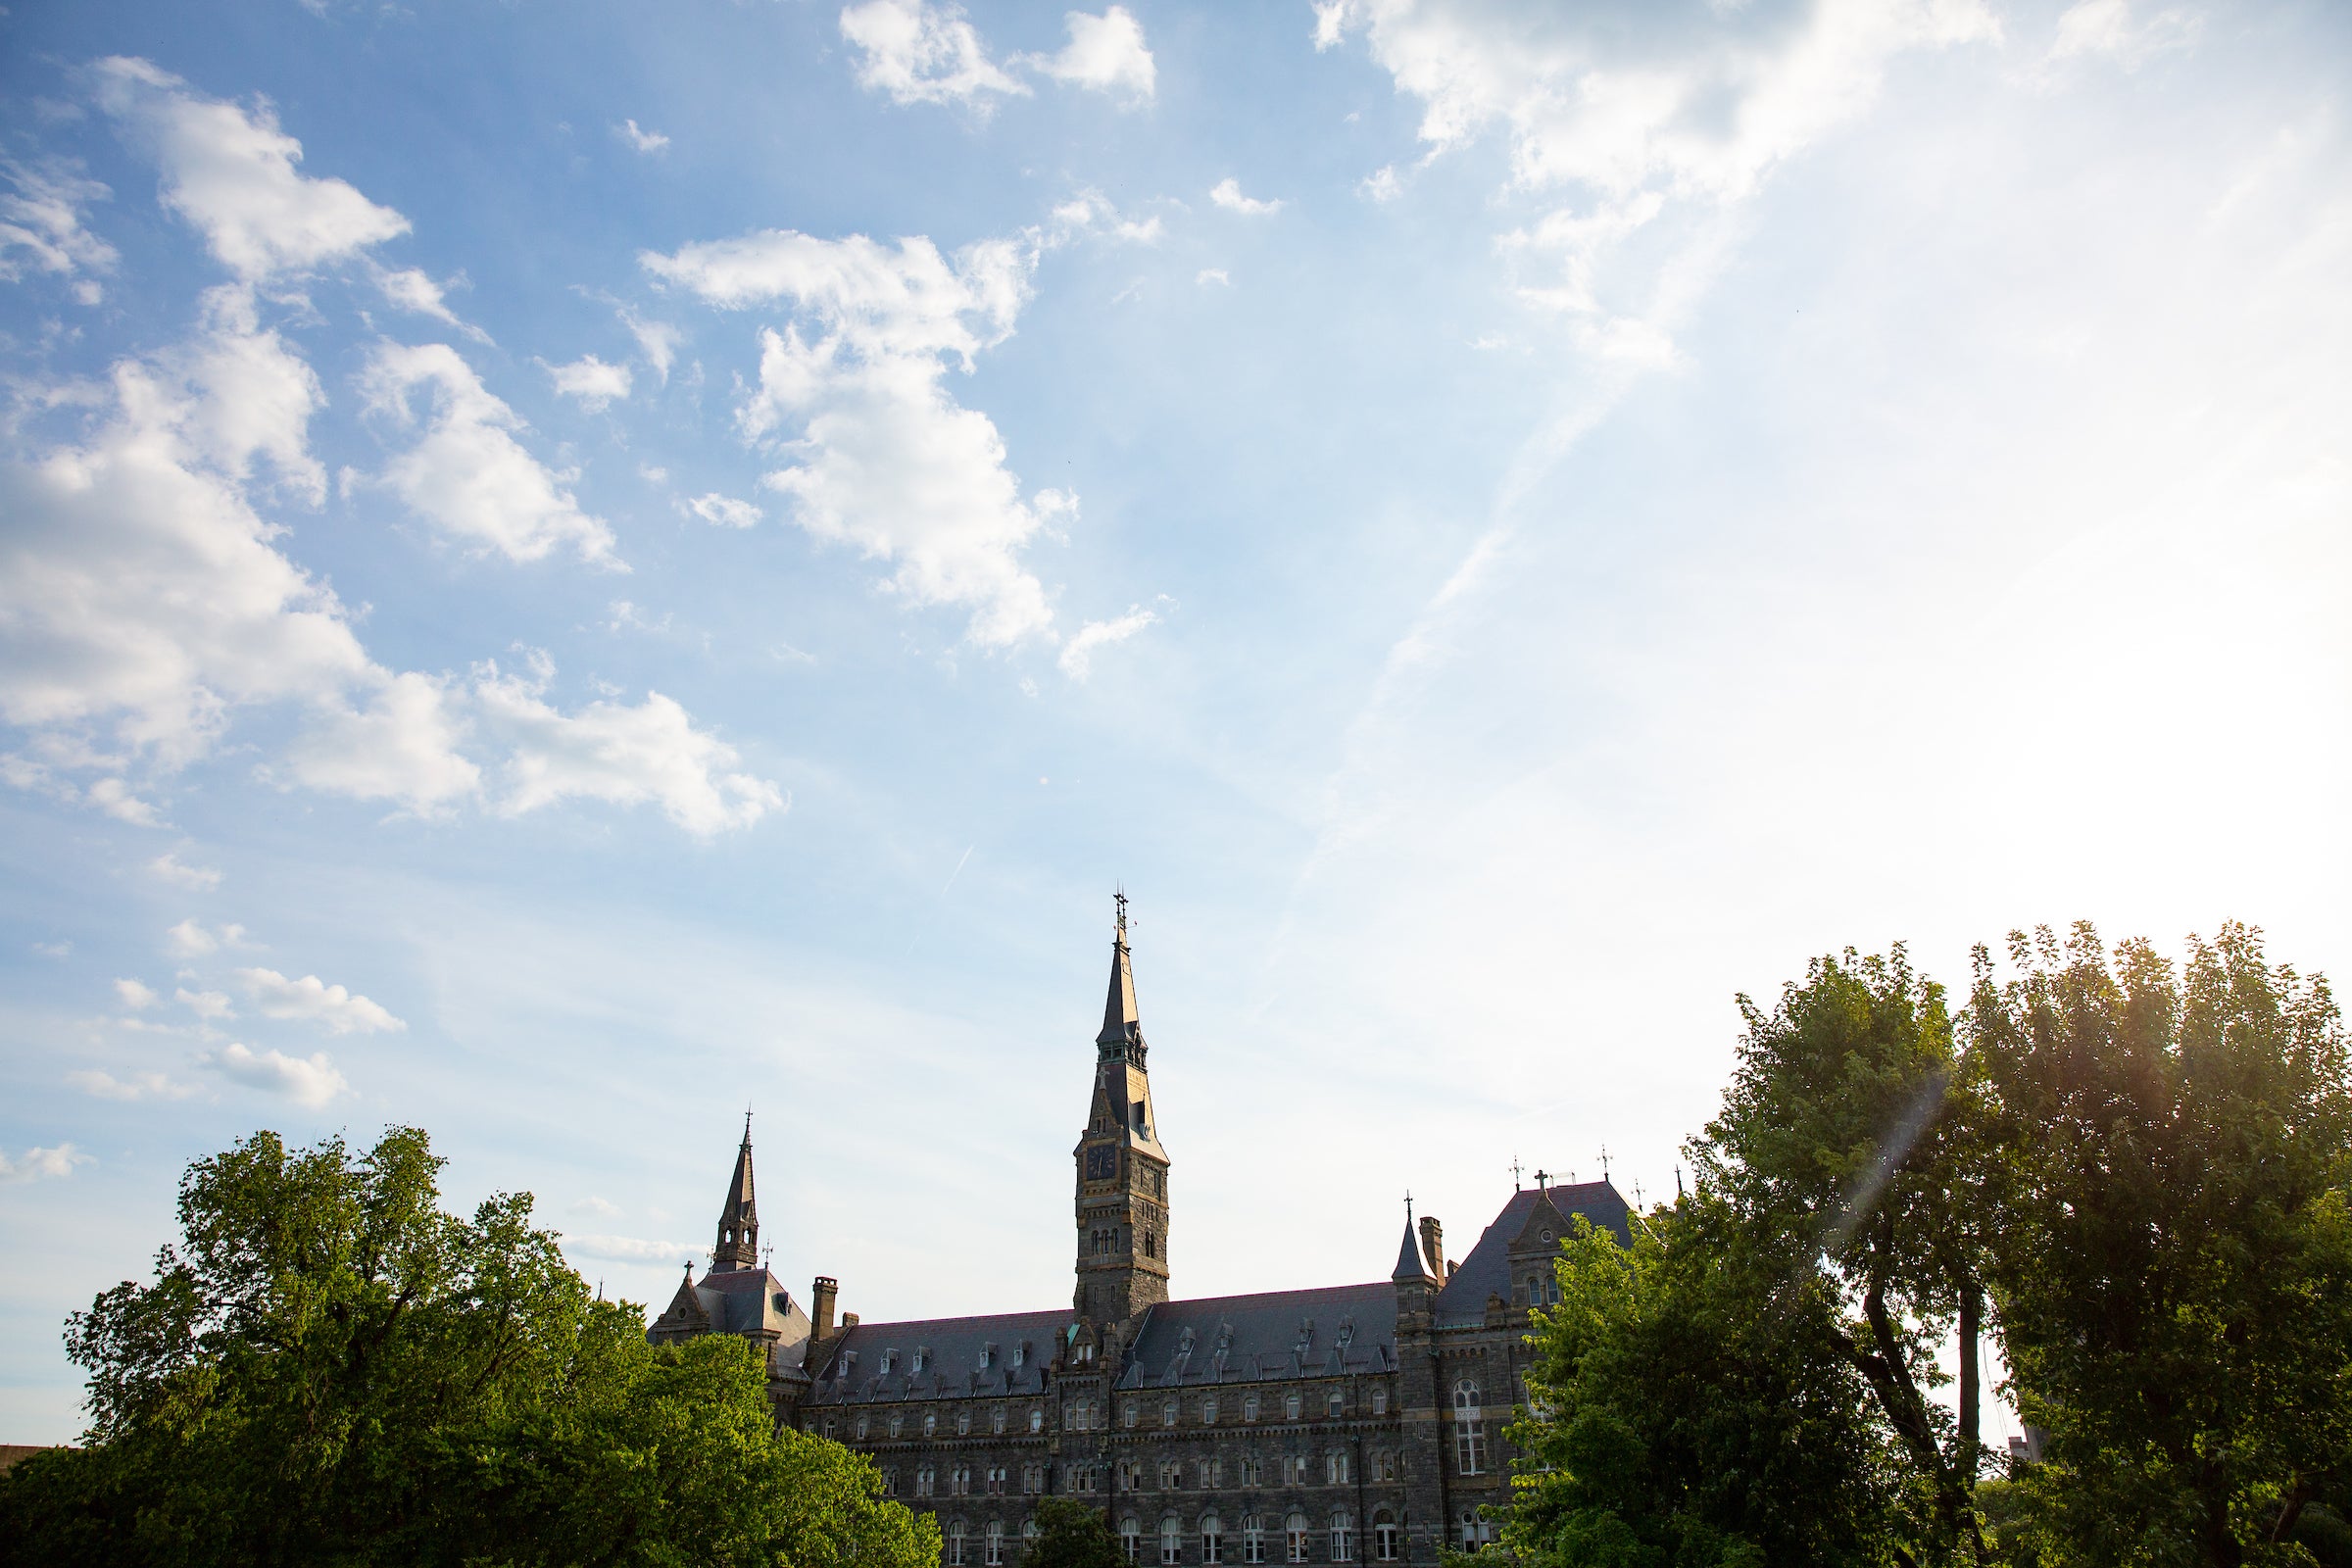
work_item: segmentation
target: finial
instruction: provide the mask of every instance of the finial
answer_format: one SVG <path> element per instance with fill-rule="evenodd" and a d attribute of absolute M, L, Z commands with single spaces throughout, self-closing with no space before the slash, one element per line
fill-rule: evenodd
<path fill-rule="evenodd" d="M 744 1143 L 748 1146 L 751 1141 L 751 1127 L 753 1111 L 748 1102 L 745 1116 Z"/>
<path fill-rule="evenodd" d="M 1604 1143 L 1600 1152 L 1600 1159 L 1603 1169 L 1603 1178 L 1605 1184 L 1609 1179 L 1609 1169 L 1610 1157 Z"/>
<path fill-rule="evenodd" d="M 1116 935 L 1121 944 L 1125 943 L 1128 927 L 1127 906 L 1128 899 L 1123 890 L 1123 883 L 1116 886 L 1114 893 L 1114 903 L 1116 906 Z"/>
<path fill-rule="evenodd" d="M 1404 1201 L 1408 1226 L 1412 1223 L 1412 1198 L 1408 1189 L 1404 1195 Z"/>
<path fill-rule="evenodd" d="M 1540 1190 L 1547 1190 L 1548 1183 L 1552 1178 L 1550 1173 L 1540 1168 L 1534 1174 Z"/>
<path fill-rule="evenodd" d="M 1522 1163 L 1515 1153 L 1509 1167 L 1513 1176 L 1515 1192 L 1521 1190 Z"/>
<path fill-rule="evenodd" d="M 1675 1172 L 1677 1187 L 1677 1198 L 1679 1202 L 1685 1198 L 1682 1168 L 1678 1162 L 1675 1167 Z"/>

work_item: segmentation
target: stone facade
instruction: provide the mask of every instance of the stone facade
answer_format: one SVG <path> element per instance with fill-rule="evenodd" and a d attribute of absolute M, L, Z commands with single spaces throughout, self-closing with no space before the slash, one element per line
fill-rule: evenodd
<path fill-rule="evenodd" d="M 1170 1166 L 1152 1108 L 1122 904 L 1088 1117 L 1074 1152 L 1075 1281 L 1069 1308 L 922 1321 L 834 1324 L 835 1281 L 818 1276 L 806 1314 L 756 1258 L 748 1122 L 710 1274 L 687 1282 L 648 1333 L 657 1341 L 704 1332 L 739 1332 L 765 1344 L 778 1418 L 871 1455 L 897 1497 L 940 1516 L 948 1568 L 992 1568 L 1016 1562 L 1036 1497 L 1058 1494 L 1101 1505 L 1134 1561 L 1170 1567 L 1358 1562 L 1435 1565 L 1441 1544 L 1475 1545 L 1494 1535 L 1484 1511 L 1506 1502 L 1511 1450 L 1501 1433 L 1523 1396 L 1529 1307 L 1556 1294 L 1548 1262 L 1577 1215 L 1626 1238 L 1629 1208 L 1608 1182 L 1517 1190 L 1457 1265 L 1446 1257 L 1440 1222 L 1409 1217 L 1391 1276 L 1361 1284 L 1191 1300 L 1169 1298 Z"/>

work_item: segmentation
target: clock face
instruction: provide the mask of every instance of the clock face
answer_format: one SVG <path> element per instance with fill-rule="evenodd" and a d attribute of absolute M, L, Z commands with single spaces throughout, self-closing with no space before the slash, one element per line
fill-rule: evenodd
<path fill-rule="evenodd" d="M 1091 1181 L 1110 1180 L 1116 1175 L 1117 1152 L 1114 1145 L 1100 1144 L 1088 1147 L 1085 1158 L 1085 1177 Z"/>

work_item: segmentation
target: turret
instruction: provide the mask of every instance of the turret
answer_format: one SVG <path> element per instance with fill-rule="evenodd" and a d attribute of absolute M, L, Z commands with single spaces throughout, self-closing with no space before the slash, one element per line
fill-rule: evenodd
<path fill-rule="evenodd" d="M 754 1188 L 751 1114 L 747 1109 L 743 1138 L 717 1227 L 717 1237 L 711 1255 L 712 1270 L 722 1272 L 755 1268 L 759 1265 L 758 1239 L 759 1231 Z"/>

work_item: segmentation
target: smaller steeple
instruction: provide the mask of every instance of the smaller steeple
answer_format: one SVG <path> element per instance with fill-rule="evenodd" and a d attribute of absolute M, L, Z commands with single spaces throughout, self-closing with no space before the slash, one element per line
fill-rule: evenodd
<path fill-rule="evenodd" d="M 1433 1284 L 1425 1267 L 1411 1210 L 1411 1200 L 1408 1193 L 1405 1200 L 1406 1215 L 1399 1255 L 1392 1276 L 1393 1284 Z"/>
<path fill-rule="evenodd" d="M 1096 1041 L 1105 1058 L 1122 1050 L 1131 1051 L 1140 1063 L 1144 1050 L 1127 938 L 1127 899 L 1122 890 L 1113 895 L 1116 907 L 1113 961 L 1109 979 L 1102 1027 Z"/>
<path fill-rule="evenodd" d="M 759 1266 L 758 1224 L 754 1187 L 751 1111 L 747 1109 L 743 1138 L 717 1228 L 717 1238 L 711 1255 L 712 1271 L 748 1270 Z"/>

